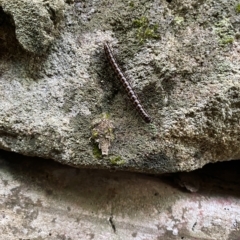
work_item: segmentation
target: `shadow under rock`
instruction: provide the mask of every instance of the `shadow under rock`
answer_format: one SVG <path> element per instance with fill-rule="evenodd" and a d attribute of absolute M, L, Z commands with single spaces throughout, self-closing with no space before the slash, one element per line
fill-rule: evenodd
<path fill-rule="evenodd" d="M 105 193 L 108 199 L 114 197 L 123 190 L 125 195 L 129 188 L 129 194 L 132 195 L 131 184 L 133 184 L 135 191 L 141 192 L 141 182 L 150 182 L 154 183 L 161 182 L 165 185 L 173 189 L 177 190 L 182 193 L 187 192 L 196 192 L 203 195 L 221 195 L 240 196 L 240 161 L 221 162 L 213 164 L 207 164 L 201 169 L 190 172 L 184 172 L 159 175 L 155 175 L 127 172 L 114 172 L 106 170 L 84 169 L 80 169 L 60 164 L 52 160 L 48 160 L 35 157 L 29 157 L 14 153 L 0 150 L 0 155 L 1 167 L 5 166 L 12 173 L 28 184 L 36 184 L 44 189 L 48 194 L 60 191 L 71 191 L 72 194 L 81 195 L 81 193 L 90 198 L 90 192 L 95 195 L 98 202 Z M 157 194 L 153 187 L 151 196 L 156 196 Z"/>
<path fill-rule="evenodd" d="M 206 165 L 201 169 L 196 170 L 191 172 L 182 172 L 170 174 L 165 174 L 159 177 L 164 181 L 169 184 L 174 188 L 176 188 L 184 192 L 192 192 L 192 193 L 196 192 L 201 195 L 210 197 L 213 196 L 229 196 L 240 197 L 240 181 L 239 177 L 240 173 L 240 160 L 234 160 L 232 161 L 221 162 L 215 163 L 211 163 Z"/>

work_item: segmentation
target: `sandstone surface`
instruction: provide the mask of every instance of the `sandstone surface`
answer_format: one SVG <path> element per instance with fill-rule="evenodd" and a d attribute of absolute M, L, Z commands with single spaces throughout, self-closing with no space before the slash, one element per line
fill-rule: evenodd
<path fill-rule="evenodd" d="M 60 1 L 0 0 L 0 148 L 26 155 L 53 159 L 61 163 L 79 167 L 115 169 L 144 172 L 160 173 L 195 170 L 210 162 L 226 161 L 240 158 L 240 122 L 240 48 L 239 35 L 240 23 L 239 2 L 235 0 L 205 1 L 191 0 L 145 1 L 141 0 L 131 1 L 106 0 L 102 1 Z M 154 120 L 148 125 L 140 118 L 111 70 L 104 54 L 103 43 L 108 41 L 144 107 Z"/>

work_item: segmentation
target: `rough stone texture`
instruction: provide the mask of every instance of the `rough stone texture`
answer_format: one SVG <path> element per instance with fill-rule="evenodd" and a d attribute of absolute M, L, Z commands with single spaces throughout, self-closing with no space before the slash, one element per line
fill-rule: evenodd
<path fill-rule="evenodd" d="M 49 46 L 54 40 L 54 36 L 57 32 L 56 28 L 59 21 L 62 17 L 62 13 L 64 4 L 63 0 L 49 0 L 51 1 L 39 0 L 23 0 L 15 1 L 1 0 L 0 5 L 6 14 L 10 15 L 12 20 L 15 27 L 16 38 L 22 47 L 26 50 L 32 53 L 37 54 L 43 54 L 47 50 Z M 6 37 L 4 40 L 7 41 Z M 1 15 L 3 14 L 1 11 Z"/>
<path fill-rule="evenodd" d="M 62 163 L 80 167 L 108 168 L 157 173 L 181 171 L 188 171 L 202 167 L 206 163 L 240 158 L 239 137 L 240 123 L 240 47 L 239 40 L 240 14 L 236 11 L 237 1 L 213 0 L 131 1 L 106 0 L 100 1 L 26 1 L 1 1 L 0 16 L 0 100 L 0 148 L 28 155 L 54 159 Z M 141 120 L 121 89 L 106 61 L 102 44 L 108 40 L 143 104 L 153 119 L 152 124 L 146 124 Z M 107 140 L 107 136 L 96 137 L 96 123 L 107 117 L 113 126 L 105 131 L 109 134 L 113 130 L 107 151 L 108 155 L 103 157 L 99 149 L 99 139 Z M 41 48 L 46 52 L 41 56 L 37 55 Z M 52 17 L 56 12 L 57 28 Z M 52 29 L 58 31 L 57 35 L 53 34 Z"/>
<path fill-rule="evenodd" d="M 240 204 L 239 185 L 240 164 L 238 161 L 223 163 L 207 166 L 188 176 L 188 180 L 198 178 L 200 182 L 200 189 L 195 193 L 190 193 L 176 183 L 183 180 L 181 174 L 173 174 L 163 177 L 149 176 L 136 173 L 129 173 L 79 169 L 66 166 L 48 160 L 20 156 L 16 154 L 0 151 L 0 158 L 0 225 L 1 239 L 8 240 L 31 239 L 73 240 L 78 239 L 109 239 L 156 240 L 160 239 L 169 240 L 175 239 L 191 240 L 195 239 L 208 240 L 238 240 L 240 235 Z M 188 174 L 184 173 L 185 181 Z"/>

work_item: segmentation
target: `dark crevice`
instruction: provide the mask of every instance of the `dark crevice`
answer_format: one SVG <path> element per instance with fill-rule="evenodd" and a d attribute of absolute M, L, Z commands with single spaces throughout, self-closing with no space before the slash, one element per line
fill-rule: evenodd
<path fill-rule="evenodd" d="M 113 221 L 113 216 L 111 216 L 110 215 L 109 222 L 112 228 L 114 233 L 116 233 L 116 227 Z"/>
<path fill-rule="evenodd" d="M 0 7 L 0 46 L 1 58 L 6 56 L 9 58 L 16 53 L 16 51 L 20 49 L 21 48 L 16 38 L 14 21 L 13 20 L 11 16 L 7 14 L 3 11 L 2 7 Z"/>

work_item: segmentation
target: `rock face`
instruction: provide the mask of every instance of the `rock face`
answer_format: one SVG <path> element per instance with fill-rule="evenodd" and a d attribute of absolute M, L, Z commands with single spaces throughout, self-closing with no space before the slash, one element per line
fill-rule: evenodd
<path fill-rule="evenodd" d="M 240 158 L 239 140 L 240 136 L 240 45 L 239 41 L 240 17 L 238 1 L 217 1 L 209 0 L 201 2 L 193 0 L 174 1 L 85 1 L 38 1 L 22 0 L 10 1 L 0 0 L 0 134 L 0 148 L 28 155 L 54 159 L 62 163 L 79 167 L 108 168 L 157 173 L 194 170 L 201 167 L 207 163 Z M 144 107 L 154 120 L 147 125 L 138 115 L 121 86 L 109 67 L 104 54 L 103 45 L 105 41 L 109 43 L 124 69 Z"/>
<path fill-rule="evenodd" d="M 159 177 L 135 173 L 102 171 L 98 170 L 78 169 L 62 165 L 52 161 L 38 158 L 31 158 L 11 153 L 0 152 L 0 208 L 1 212 L 0 216 L 1 222 L 0 226 L 1 238 L 5 240 L 34 239 L 53 239 L 59 240 L 66 239 L 70 240 L 77 239 L 98 239 L 103 240 L 107 239 L 116 240 L 120 239 L 135 240 L 155 240 L 159 239 L 170 240 L 174 239 L 201 240 L 205 239 L 238 240 L 240 235 L 240 217 L 239 184 L 240 165 L 239 161 L 220 163 L 213 165 L 206 166 L 196 172 L 186 173 L 182 176 L 177 173 Z M 191 193 L 178 185 L 177 181 L 189 188 L 195 178 L 199 179 L 200 187 L 197 192 Z"/>
<path fill-rule="evenodd" d="M 1 0 L 0 3 L 5 14 L 9 14 L 15 29 L 16 38 L 21 46 L 27 51 L 32 53 L 41 55 L 45 52 L 54 39 L 54 34 L 56 34 L 56 27 L 59 21 L 62 17 L 62 15 L 64 4 L 63 0 L 39 1 L 30 1 L 26 0 L 12 1 Z M 5 18 L 3 13 L 1 10 L 1 15 Z M 4 22 L 1 24 L 6 26 Z M 7 41 L 7 37 L 3 40 Z"/>

